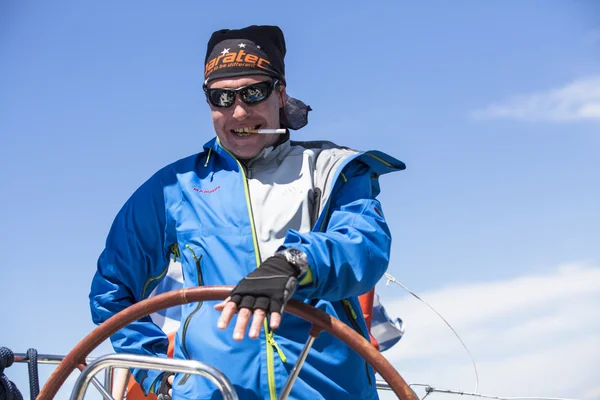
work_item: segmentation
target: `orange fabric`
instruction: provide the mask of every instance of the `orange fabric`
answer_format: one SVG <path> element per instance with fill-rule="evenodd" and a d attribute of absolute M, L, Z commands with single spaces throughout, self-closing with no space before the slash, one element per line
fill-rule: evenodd
<path fill-rule="evenodd" d="M 374 295 L 375 289 L 373 288 L 369 292 L 359 296 L 359 300 L 363 315 L 366 321 L 368 332 L 369 330 L 370 340 L 371 344 L 379 350 L 379 345 L 375 338 L 370 334 L 372 321 L 372 315 L 374 299 Z"/>
<path fill-rule="evenodd" d="M 144 396 L 144 394 L 139 384 L 135 380 L 131 375 L 128 385 L 128 388 L 126 398 L 128 400 L 157 400 L 157 396 L 153 394 L 149 394 L 148 396 Z M 173 358 L 174 350 L 174 344 L 175 332 L 168 335 L 169 343 L 168 350 L 167 354 L 169 358 Z"/>

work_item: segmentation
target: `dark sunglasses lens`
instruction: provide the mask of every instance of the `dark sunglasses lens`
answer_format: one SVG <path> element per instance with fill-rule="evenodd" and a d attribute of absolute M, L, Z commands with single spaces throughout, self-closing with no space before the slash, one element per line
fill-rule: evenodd
<path fill-rule="evenodd" d="M 208 94 L 209 100 L 214 106 L 219 107 L 227 107 L 231 106 L 234 102 L 235 98 L 235 92 L 231 90 L 221 89 L 210 89 Z"/>
<path fill-rule="evenodd" d="M 262 82 L 247 87 L 240 91 L 240 94 L 243 101 L 248 104 L 255 104 L 263 101 L 269 96 L 271 87 L 270 82 Z"/>

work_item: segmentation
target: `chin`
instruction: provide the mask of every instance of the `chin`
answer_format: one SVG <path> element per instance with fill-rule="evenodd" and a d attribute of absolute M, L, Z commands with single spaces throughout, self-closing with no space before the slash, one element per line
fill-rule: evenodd
<path fill-rule="evenodd" d="M 260 150 L 259 151 L 253 152 L 243 152 L 245 151 L 239 152 L 233 152 L 234 155 L 238 158 L 243 160 L 247 160 L 252 158 L 259 154 Z"/>
<path fill-rule="evenodd" d="M 250 140 L 235 140 L 230 143 L 231 147 L 230 151 L 238 157 L 247 159 L 255 156 L 260 153 L 263 148 L 266 147 L 264 143 L 257 143 Z"/>

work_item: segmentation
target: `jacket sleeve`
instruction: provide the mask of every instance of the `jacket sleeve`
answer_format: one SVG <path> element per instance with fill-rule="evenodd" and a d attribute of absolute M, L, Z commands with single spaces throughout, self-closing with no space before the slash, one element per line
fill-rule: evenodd
<path fill-rule="evenodd" d="M 344 171 L 343 179 L 339 179 L 333 189 L 323 224 L 324 230 L 302 233 L 292 230 L 288 231 L 282 248 L 296 248 L 308 254 L 309 271 L 301 281 L 297 293 L 301 297 L 322 299 L 330 301 L 336 301 L 368 292 L 382 277 L 388 266 L 391 246 L 391 235 L 383 214 L 380 202 L 375 198 L 379 192 L 378 176 L 367 165 L 359 163 Z"/>
<path fill-rule="evenodd" d="M 165 275 L 168 268 L 169 258 L 168 246 L 165 246 L 165 232 L 166 222 L 163 186 L 156 174 L 138 189 L 120 210 L 113 223 L 107 239 L 105 248 L 99 257 L 89 296 L 92 319 L 95 324 L 100 324 L 134 303 L 146 298 Z M 112 345 L 117 353 L 127 353 L 167 357 L 168 340 L 165 333 L 146 316 L 115 333 L 111 338 Z M 149 371 L 134 369 L 133 374 L 147 394 L 160 375 L 160 371 Z"/>

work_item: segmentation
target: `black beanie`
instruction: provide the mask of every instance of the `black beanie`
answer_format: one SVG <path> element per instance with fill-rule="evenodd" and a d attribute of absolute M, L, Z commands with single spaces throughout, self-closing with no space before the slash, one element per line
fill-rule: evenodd
<path fill-rule="evenodd" d="M 281 29 L 276 26 L 260 26 L 255 25 L 240 29 L 225 29 L 217 31 L 212 34 L 207 46 L 207 51 L 205 59 L 205 69 L 204 76 L 206 84 L 215 79 L 248 75 L 266 75 L 279 79 L 285 86 L 285 70 L 284 59 L 286 52 L 285 40 Z"/>

